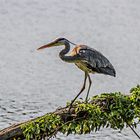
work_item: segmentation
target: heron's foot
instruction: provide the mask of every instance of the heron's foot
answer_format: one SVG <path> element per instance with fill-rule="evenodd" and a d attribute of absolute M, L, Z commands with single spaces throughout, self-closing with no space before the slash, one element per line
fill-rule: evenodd
<path fill-rule="evenodd" d="M 88 103 L 89 99 L 87 97 L 85 100 L 86 105 Z"/>
<path fill-rule="evenodd" d="M 68 112 L 70 115 L 71 111 L 72 105 L 71 103 L 68 109 Z"/>
<path fill-rule="evenodd" d="M 85 100 L 86 105 L 88 102 L 88 100 Z"/>
<path fill-rule="evenodd" d="M 70 104 L 69 105 L 68 112 L 70 115 L 73 111 L 73 105 L 75 101 L 76 100 L 72 100 Z"/>

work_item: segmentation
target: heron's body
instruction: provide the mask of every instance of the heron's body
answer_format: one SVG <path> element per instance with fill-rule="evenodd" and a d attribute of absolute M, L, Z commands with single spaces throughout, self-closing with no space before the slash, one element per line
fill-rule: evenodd
<path fill-rule="evenodd" d="M 89 80 L 89 86 L 86 98 L 86 102 L 87 101 L 90 88 L 92 81 L 91 81 L 89 73 L 93 73 L 91 74 L 97 73 L 104 74 L 112 76 L 116 77 L 114 76 L 116 75 L 114 67 L 112 65 L 106 57 L 96 50 L 85 45 L 77 45 L 64 38 L 59 38 L 54 41 L 50 43 L 39 48 L 37 49 L 41 49 L 49 47 L 56 46 L 65 45 L 65 48 L 59 53 L 59 57 L 64 61 L 69 63 L 73 63 L 79 68 L 83 71 L 85 72 L 85 76 L 84 83 L 82 88 L 78 94 L 71 103 L 70 106 L 71 109 L 71 106 L 78 96 L 82 93 L 85 88 L 87 77 Z M 69 53 L 70 49 L 70 43 L 74 45 L 76 45 L 74 49 Z"/>
<path fill-rule="evenodd" d="M 87 73 L 93 73 L 94 74 L 96 72 L 94 71 L 90 68 L 88 68 L 85 62 L 76 62 L 75 64 L 78 68 Z"/>
<path fill-rule="evenodd" d="M 77 60 L 74 62 L 77 67 L 83 71 L 89 73 L 94 73 L 96 72 L 91 69 L 92 68 L 87 67 L 87 62 L 83 59 L 84 60 L 80 59 L 82 60 Z M 85 54 L 85 50 L 83 50 L 87 47 L 84 45 L 76 45 L 76 47 L 70 52 L 70 56 L 80 56 L 82 51 L 83 54 L 84 52 Z"/>
<path fill-rule="evenodd" d="M 70 52 L 69 56 L 75 57 L 74 56 L 80 59 L 81 60 L 76 60 L 72 62 L 75 63 L 76 66 L 85 72 L 90 73 L 100 73 L 108 75 L 115 76 L 115 71 L 112 65 L 106 57 L 99 52 L 94 49 L 89 47 L 85 45 L 76 45 L 76 47 Z"/>

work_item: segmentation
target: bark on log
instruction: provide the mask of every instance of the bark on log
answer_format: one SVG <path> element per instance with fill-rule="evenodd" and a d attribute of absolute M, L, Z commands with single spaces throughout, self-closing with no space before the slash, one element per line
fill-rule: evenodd
<path fill-rule="evenodd" d="M 12 140 L 14 138 L 18 138 L 18 137 L 22 139 L 24 139 L 23 132 L 21 128 L 22 125 L 32 121 L 37 120 L 37 119 L 42 117 L 46 115 L 46 114 L 44 115 L 39 117 L 23 122 L 16 124 L 11 125 L 11 126 L 4 129 L 0 131 L 0 140 Z M 63 117 L 61 117 L 65 120 L 63 121 L 66 121 L 66 119 L 68 116 L 67 112 L 68 108 L 66 107 L 62 108 L 60 108 L 55 111 L 56 112 L 48 113 L 50 114 L 54 114 L 62 116 L 63 114 Z M 70 111 L 71 116 L 73 116 L 72 114 L 73 108 L 71 108 L 71 113 Z"/>

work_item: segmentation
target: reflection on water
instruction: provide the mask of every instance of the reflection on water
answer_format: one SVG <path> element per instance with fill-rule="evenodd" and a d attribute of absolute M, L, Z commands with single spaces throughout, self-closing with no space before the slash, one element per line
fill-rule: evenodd
<path fill-rule="evenodd" d="M 69 1 L 65 0 L 62 2 L 55 0 L 48 0 L 44 1 L 30 0 L 18 1 L 14 0 L 10 1 L 6 0 L 1 2 L 0 13 L 0 47 L 0 99 L 0 129 L 4 128 L 14 123 L 32 118 L 54 110 L 59 106 L 64 106 L 67 101 L 73 98 L 80 88 L 83 82 L 83 72 L 77 69 L 74 65 L 63 62 L 58 58 L 58 53 L 62 48 L 60 47 L 49 49 L 39 52 L 35 49 L 57 37 L 65 37 L 72 41 L 72 42 L 86 44 L 99 50 L 109 59 L 116 69 L 117 73 L 117 77 L 115 78 L 109 76 L 99 75 L 92 75 L 93 84 L 91 90 L 90 95 L 94 95 L 103 92 L 122 91 L 128 93 L 130 88 L 139 83 L 140 79 L 140 61 L 138 61 L 140 56 L 140 43 L 139 39 L 140 33 L 140 16 L 139 1 L 110 1 L 112 0 L 102 1 L 91 0 L 87 1 L 73 0 Z M 103 129 L 99 132 L 81 136 L 75 135 L 66 136 L 59 134 L 56 139 L 81 139 L 96 139 L 100 140 L 105 139 L 116 140 L 120 139 L 128 140 L 133 138 L 138 139 L 128 127 L 121 132 L 110 129 Z M 135 131 L 140 132 L 140 126 Z M 83 93 L 82 97 L 85 97 Z"/>

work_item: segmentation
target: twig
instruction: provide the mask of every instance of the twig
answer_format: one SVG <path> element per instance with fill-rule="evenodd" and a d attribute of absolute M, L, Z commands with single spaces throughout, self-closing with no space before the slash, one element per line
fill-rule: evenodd
<path fill-rule="evenodd" d="M 84 117 L 86 116 L 78 118 L 77 118 L 70 121 L 68 121 L 62 125 L 56 128 L 52 133 L 53 134 L 49 134 L 51 135 L 47 138 L 49 140 L 52 136 L 57 134 L 57 133 L 63 126 L 72 122 L 75 121 L 82 119 L 86 118 Z"/>
<path fill-rule="evenodd" d="M 126 122 L 127 124 L 135 134 L 140 140 L 140 137 L 137 132 L 133 129 L 133 127 Z"/>

